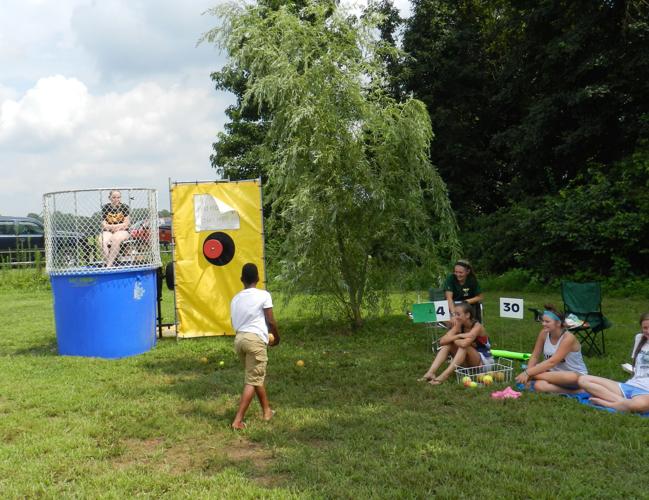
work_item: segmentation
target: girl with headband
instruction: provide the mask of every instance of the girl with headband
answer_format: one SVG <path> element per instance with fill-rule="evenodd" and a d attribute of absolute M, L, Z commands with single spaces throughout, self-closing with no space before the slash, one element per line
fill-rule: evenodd
<path fill-rule="evenodd" d="M 574 393 L 579 392 L 578 380 L 580 376 L 588 373 L 581 351 L 581 345 L 578 339 L 564 328 L 564 317 L 553 305 L 547 304 L 543 313 L 542 320 L 543 327 L 537 338 L 532 355 L 525 370 L 516 377 L 516 381 L 529 387 L 538 392 L 565 393 Z M 544 360 L 539 362 L 540 353 L 543 353 Z"/>
<path fill-rule="evenodd" d="M 636 335 L 634 347 L 632 351 L 633 367 L 633 377 L 623 383 L 596 376 L 584 376 L 579 378 L 579 387 L 592 395 L 591 402 L 598 405 L 613 408 L 619 411 L 642 412 L 649 412 L 649 311 L 640 316 L 641 333 Z"/>

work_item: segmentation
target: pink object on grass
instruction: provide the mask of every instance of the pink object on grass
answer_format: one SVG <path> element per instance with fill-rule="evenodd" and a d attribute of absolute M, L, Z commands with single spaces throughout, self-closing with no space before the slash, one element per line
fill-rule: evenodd
<path fill-rule="evenodd" d="M 496 391 L 491 394 L 491 397 L 495 399 L 516 399 L 520 397 L 521 393 L 514 390 L 507 386 L 504 390 L 500 391 Z"/>

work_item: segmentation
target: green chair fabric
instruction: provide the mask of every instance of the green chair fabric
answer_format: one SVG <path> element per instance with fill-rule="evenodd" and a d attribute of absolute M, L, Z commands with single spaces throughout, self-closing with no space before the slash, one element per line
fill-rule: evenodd
<path fill-rule="evenodd" d="M 443 288 L 429 288 L 429 301 L 433 302 L 435 301 L 446 300 L 445 292 Z"/>
<path fill-rule="evenodd" d="M 605 352 L 605 330 L 612 326 L 611 322 L 603 315 L 601 304 L 602 300 L 600 283 L 596 282 L 581 283 L 566 281 L 561 283 L 561 291 L 565 315 L 573 314 L 583 321 L 583 325 L 570 329 L 579 339 L 586 348 L 586 354 L 595 353 L 602 356 Z"/>
<path fill-rule="evenodd" d="M 435 308 L 434 303 L 430 302 L 423 303 L 417 303 L 412 305 L 412 317 L 413 323 L 435 323 L 437 320 Z"/>

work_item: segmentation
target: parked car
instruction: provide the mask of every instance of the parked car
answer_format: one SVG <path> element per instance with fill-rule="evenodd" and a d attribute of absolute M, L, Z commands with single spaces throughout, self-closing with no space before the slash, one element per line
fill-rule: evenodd
<path fill-rule="evenodd" d="M 149 240 L 149 232 L 150 224 L 149 220 L 142 220 L 132 224 L 130 230 L 131 238 L 138 240 Z M 169 245 L 171 242 L 171 219 L 169 218 L 163 217 L 159 219 L 159 223 L 158 227 L 159 239 L 160 244 L 165 245 Z"/>
<path fill-rule="evenodd" d="M 24 254 L 27 259 L 32 260 L 34 251 L 43 251 L 45 247 L 45 233 L 43 223 L 37 219 L 26 217 L 0 216 L 0 257 L 4 257 L 15 261 L 19 256 Z M 54 252 L 58 254 L 69 254 L 71 259 L 76 254 L 78 250 L 82 250 L 83 254 L 87 256 L 89 249 L 87 239 L 82 233 L 71 231 L 57 231 L 51 235 Z"/>

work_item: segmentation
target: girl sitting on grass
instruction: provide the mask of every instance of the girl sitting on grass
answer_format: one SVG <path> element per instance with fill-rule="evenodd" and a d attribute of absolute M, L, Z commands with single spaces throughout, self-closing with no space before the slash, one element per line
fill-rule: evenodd
<path fill-rule="evenodd" d="M 553 305 L 547 304 L 543 313 L 542 320 L 543 327 L 538 336 L 527 368 L 515 378 L 517 382 L 532 388 L 538 392 L 565 393 L 579 393 L 578 382 L 579 377 L 588 373 L 581 351 L 581 345 L 578 339 L 564 328 L 564 317 Z M 541 363 L 537 362 L 542 351 L 544 359 Z"/>
<path fill-rule="evenodd" d="M 489 339 L 483 326 L 475 318 L 473 306 L 465 302 L 456 305 L 453 315 L 453 324 L 446 334 L 440 338 L 439 343 L 441 347 L 428 371 L 418 381 L 427 381 L 432 385 L 439 385 L 449 378 L 458 366 L 473 367 L 484 365 L 489 366 L 493 365 L 493 358 L 491 354 Z M 447 359 L 449 355 L 453 356 L 446 369 L 440 375 L 436 376 L 437 371 Z"/>
<path fill-rule="evenodd" d="M 579 378 L 579 387 L 592 395 L 591 402 L 597 405 L 613 408 L 619 411 L 641 412 L 649 412 L 649 312 L 641 315 L 640 319 L 641 333 L 636 335 L 632 354 L 634 374 L 632 378 L 623 383 L 596 376 L 583 376 Z"/>

